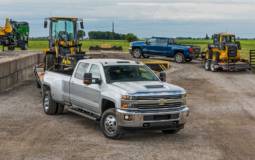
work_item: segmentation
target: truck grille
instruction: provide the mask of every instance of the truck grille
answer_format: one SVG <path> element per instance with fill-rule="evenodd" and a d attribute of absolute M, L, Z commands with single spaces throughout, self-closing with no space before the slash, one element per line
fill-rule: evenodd
<path fill-rule="evenodd" d="M 134 97 L 134 100 L 152 100 L 167 99 L 181 99 L 182 96 L 180 95 L 164 95 L 162 96 L 140 96 Z"/>
<path fill-rule="evenodd" d="M 165 120 L 178 119 L 179 118 L 179 114 L 170 114 L 166 115 L 156 115 L 144 116 L 144 121 L 148 121 L 161 120 Z"/>
<path fill-rule="evenodd" d="M 170 108 L 168 109 L 174 108 L 178 108 L 182 106 L 182 103 L 180 102 L 174 102 L 176 103 L 171 103 L 163 105 L 155 104 L 135 104 L 134 103 L 133 108 L 142 109 L 159 109 Z"/>

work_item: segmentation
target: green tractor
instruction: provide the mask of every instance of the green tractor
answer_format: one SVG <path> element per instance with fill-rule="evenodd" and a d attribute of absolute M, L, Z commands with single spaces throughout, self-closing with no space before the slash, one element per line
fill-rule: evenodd
<path fill-rule="evenodd" d="M 29 32 L 29 24 L 26 22 L 21 22 L 10 20 L 7 18 L 6 20 L 5 27 L 0 27 L 0 45 L 4 46 L 3 47 L 3 52 L 5 47 L 12 51 L 13 50 L 17 47 L 18 47 L 22 50 L 27 50 L 28 46 Z"/>

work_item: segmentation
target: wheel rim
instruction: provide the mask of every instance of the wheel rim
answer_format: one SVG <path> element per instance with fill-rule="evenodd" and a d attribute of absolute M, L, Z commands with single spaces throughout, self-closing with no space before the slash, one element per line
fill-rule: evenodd
<path fill-rule="evenodd" d="M 47 95 L 45 95 L 44 99 L 44 103 L 43 103 L 45 111 L 48 111 L 49 109 L 49 96 Z"/>
<path fill-rule="evenodd" d="M 116 133 L 117 129 L 117 122 L 115 116 L 111 115 L 109 115 L 105 118 L 104 125 L 105 131 L 110 135 L 112 135 Z"/>
<path fill-rule="evenodd" d="M 207 60 L 205 63 L 205 69 L 208 70 L 209 69 L 208 62 Z"/>
<path fill-rule="evenodd" d="M 139 58 L 141 55 L 141 53 L 139 49 L 135 49 L 133 53 L 133 54 L 135 58 Z"/>
<path fill-rule="evenodd" d="M 210 64 L 212 65 L 210 67 L 211 71 L 215 71 L 214 64 Z"/>
<path fill-rule="evenodd" d="M 176 56 L 176 62 L 180 63 L 184 60 L 183 59 L 182 55 L 178 54 Z"/>

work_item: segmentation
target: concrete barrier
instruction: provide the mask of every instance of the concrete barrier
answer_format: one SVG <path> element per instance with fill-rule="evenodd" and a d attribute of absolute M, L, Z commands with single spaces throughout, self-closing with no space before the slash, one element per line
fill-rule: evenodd
<path fill-rule="evenodd" d="M 22 54 L 12 57 L 11 55 L 10 57 L 6 56 L 5 58 L 1 58 L 0 61 L 0 92 L 17 85 L 18 84 L 23 81 L 30 80 L 34 79 L 33 75 L 33 71 L 32 69 L 34 65 L 39 63 L 42 62 L 43 58 L 43 55 L 38 53 L 25 53 L 27 54 Z"/>

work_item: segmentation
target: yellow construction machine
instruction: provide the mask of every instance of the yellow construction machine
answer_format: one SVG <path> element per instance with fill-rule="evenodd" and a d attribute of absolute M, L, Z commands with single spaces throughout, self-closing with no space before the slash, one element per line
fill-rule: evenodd
<path fill-rule="evenodd" d="M 213 40 L 213 44 L 208 44 L 208 49 L 204 54 L 203 59 L 204 57 L 204 66 L 205 70 L 215 72 L 221 70 L 233 71 L 250 69 L 250 64 L 245 60 L 241 59 L 240 50 L 241 52 L 241 46 L 240 42 L 236 40 L 236 38 L 234 34 L 226 33 L 217 33 L 219 34 L 215 34 L 212 36 Z"/>
<path fill-rule="evenodd" d="M 44 28 L 47 28 L 49 22 L 49 48 L 48 48 L 44 50 L 45 58 L 44 62 L 46 71 L 47 70 L 52 68 L 57 69 L 62 69 L 67 66 L 71 67 L 75 68 L 74 67 L 78 61 L 79 60 L 84 58 L 85 54 L 86 53 L 81 50 L 82 45 L 79 41 L 85 36 L 83 20 L 75 17 L 49 17 L 51 18 L 46 18 L 44 22 Z"/>

